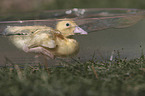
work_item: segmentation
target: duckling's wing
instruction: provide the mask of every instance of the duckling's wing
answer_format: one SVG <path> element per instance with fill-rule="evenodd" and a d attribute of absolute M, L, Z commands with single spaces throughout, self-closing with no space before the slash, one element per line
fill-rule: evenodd
<path fill-rule="evenodd" d="M 29 43 L 28 41 L 28 46 L 31 47 L 36 47 L 40 46 L 48 48 L 55 48 L 56 46 L 55 37 L 54 33 L 55 35 L 55 30 L 51 29 L 53 28 L 48 27 L 46 28 L 37 30 L 37 32 L 35 32 L 32 36 L 31 34 L 31 39 Z"/>
<path fill-rule="evenodd" d="M 10 36 L 12 37 L 17 35 L 22 38 L 20 39 L 24 41 L 25 41 L 23 45 L 28 46 L 30 48 L 34 47 L 43 46 L 49 48 L 55 48 L 56 45 L 55 40 L 55 35 L 54 37 L 55 30 L 53 30 L 53 28 L 45 26 L 9 26 L 4 30 L 3 35 Z M 16 42 L 18 41 L 13 41 Z"/>

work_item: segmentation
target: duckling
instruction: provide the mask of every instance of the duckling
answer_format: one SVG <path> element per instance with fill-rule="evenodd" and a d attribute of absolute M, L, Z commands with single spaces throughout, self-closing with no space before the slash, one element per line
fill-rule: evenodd
<path fill-rule="evenodd" d="M 42 26 L 8 26 L 3 33 L 4 35 L 9 36 L 10 39 L 16 47 L 26 52 L 30 52 L 37 53 L 41 54 L 45 56 L 53 59 L 55 57 L 66 57 L 76 55 L 79 51 L 79 45 L 77 41 L 75 39 L 71 38 L 74 35 L 79 33 L 80 34 L 87 34 L 87 32 L 82 29 L 72 20 L 70 20 L 66 19 L 66 20 L 59 21 L 56 26 L 56 29 L 50 28 L 52 27 Z"/>

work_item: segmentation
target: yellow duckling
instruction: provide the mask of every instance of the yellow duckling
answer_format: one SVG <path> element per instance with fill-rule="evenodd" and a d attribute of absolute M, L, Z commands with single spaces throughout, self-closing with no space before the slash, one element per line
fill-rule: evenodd
<path fill-rule="evenodd" d="M 55 57 L 53 56 L 64 57 L 71 56 L 76 54 L 77 52 L 78 54 L 79 46 L 78 42 L 74 39 L 73 39 L 70 37 L 76 33 L 82 34 L 86 34 L 88 33 L 79 27 L 77 25 L 74 21 L 70 20 L 62 20 L 64 21 L 59 21 L 56 26 L 56 27 L 55 31 L 53 28 L 45 26 L 8 26 L 5 30 L 3 34 L 10 37 L 10 39 L 17 48 L 24 50 L 22 51 L 29 52 L 40 53 L 48 57 L 53 58 Z"/>

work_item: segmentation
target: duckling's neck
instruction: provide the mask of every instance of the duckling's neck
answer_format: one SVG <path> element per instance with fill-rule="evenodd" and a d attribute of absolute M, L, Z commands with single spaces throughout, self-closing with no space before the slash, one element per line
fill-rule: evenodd
<path fill-rule="evenodd" d="M 56 42 L 58 46 L 57 50 L 55 55 L 63 57 L 61 56 L 71 56 L 76 54 L 77 52 L 78 54 L 79 46 L 78 42 L 74 39 L 71 37 L 73 36 L 69 37 L 64 37 L 63 35 L 59 34 L 57 34 L 56 37 Z"/>
<path fill-rule="evenodd" d="M 59 33 L 55 33 L 55 36 L 61 39 L 73 39 L 73 35 L 65 36 Z"/>

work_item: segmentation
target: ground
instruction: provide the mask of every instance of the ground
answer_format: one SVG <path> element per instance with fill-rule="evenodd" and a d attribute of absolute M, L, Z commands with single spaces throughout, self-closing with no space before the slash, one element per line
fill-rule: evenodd
<path fill-rule="evenodd" d="M 98 62 L 93 60 L 93 59 L 88 61 L 84 63 L 82 63 L 77 60 L 75 61 L 77 62 L 70 65 L 69 66 L 66 62 L 65 66 L 61 67 L 55 67 L 49 68 L 49 71 L 39 66 L 36 66 L 35 69 L 27 64 L 24 68 L 20 68 L 18 64 L 12 64 L 15 66 L 11 67 L 4 67 L 0 68 L 0 96 L 145 96 L 145 60 L 144 56 L 139 57 L 141 58 L 132 59 L 134 60 L 123 59 L 119 59 L 117 58 L 113 61 L 106 61 Z"/>

